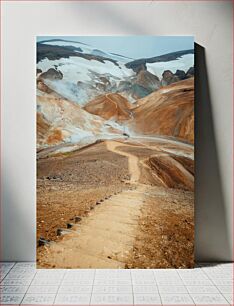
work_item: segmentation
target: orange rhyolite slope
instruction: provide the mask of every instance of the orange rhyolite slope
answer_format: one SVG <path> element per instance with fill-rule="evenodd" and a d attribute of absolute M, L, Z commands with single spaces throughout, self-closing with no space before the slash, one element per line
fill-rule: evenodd
<path fill-rule="evenodd" d="M 92 136 L 92 141 L 95 141 L 96 137 L 102 135 L 104 127 L 105 120 L 97 116 L 88 113 L 75 103 L 70 101 L 58 98 L 46 96 L 37 96 L 37 137 L 38 145 L 47 145 L 58 144 L 64 141 L 67 142 L 73 142 L 77 143 L 86 140 Z M 110 127 L 105 127 L 105 133 L 120 135 L 118 134 L 122 132 Z"/>
<path fill-rule="evenodd" d="M 191 78 L 186 80 L 178 82 L 162 88 L 143 98 L 137 101 L 138 106 L 133 111 L 133 115 L 134 119 L 132 120 L 131 127 L 140 134 L 173 136 L 187 141 L 193 144 L 194 140 L 194 79 Z"/>
<path fill-rule="evenodd" d="M 99 96 L 88 103 L 84 108 L 87 111 L 92 114 L 98 115 L 99 116 L 107 120 L 111 118 L 115 119 L 120 121 L 130 119 L 131 117 L 131 112 L 130 110 L 132 106 L 131 105 L 126 98 L 125 98 L 119 94 L 115 93 L 110 93 Z"/>

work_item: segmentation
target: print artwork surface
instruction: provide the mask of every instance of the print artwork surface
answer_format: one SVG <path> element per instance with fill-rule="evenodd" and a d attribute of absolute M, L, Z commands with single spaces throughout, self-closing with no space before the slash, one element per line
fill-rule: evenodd
<path fill-rule="evenodd" d="M 72 36 L 68 37 L 56 36 L 39 36 L 37 40 L 36 87 L 37 119 L 37 268 L 141 268 L 192 268 L 194 264 L 194 42 L 193 37 L 187 36 L 160 37 L 154 36 Z"/>

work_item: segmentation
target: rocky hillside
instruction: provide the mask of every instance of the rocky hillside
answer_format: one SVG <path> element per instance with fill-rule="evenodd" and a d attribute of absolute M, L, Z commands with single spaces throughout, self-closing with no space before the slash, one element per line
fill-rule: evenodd
<path fill-rule="evenodd" d="M 102 94 L 113 93 L 118 93 L 127 98 L 129 102 L 133 103 L 137 100 L 146 96 L 162 87 L 170 84 L 193 76 L 193 56 L 194 58 L 193 50 L 185 50 L 162 55 L 151 58 L 132 60 L 126 57 L 101 50 L 80 42 L 69 41 L 58 39 L 54 39 L 41 42 L 37 44 L 37 78 L 43 80 L 44 84 L 59 95 L 76 103 L 83 106 L 91 100 Z"/>
<path fill-rule="evenodd" d="M 109 134 L 117 136 L 123 133 L 121 131 L 109 125 L 105 125 L 105 121 L 101 117 L 90 114 L 81 108 L 76 104 L 70 101 L 58 98 L 45 96 L 37 96 L 37 141 L 38 147 L 40 147 L 62 143 L 62 142 L 86 144 L 94 142 L 98 139 L 103 137 L 104 134 L 107 138 Z"/>
<path fill-rule="evenodd" d="M 107 120 L 112 118 L 113 119 L 117 121 L 121 121 L 130 119 L 131 117 L 131 110 L 132 106 L 128 101 L 128 100 L 119 94 L 114 93 L 110 93 L 108 94 L 102 95 L 91 101 L 84 107 L 85 110 L 92 114 L 97 115 Z"/>
<path fill-rule="evenodd" d="M 117 134 L 125 137 L 126 132 L 129 136 L 145 135 L 153 135 L 172 136 L 193 143 L 194 123 L 193 113 L 194 101 L 193 77 L 194 73 L 193 62 L 193 50 L 180 51 L 145 59 L 130 60 L 124 56 L 106 52 L 80 42 L 67 41 L 54 39 L 37 43 L 37 68 L 38 146 L 49 146 L 63 142 L 69 143 L 88 142 L 102 138 L 107 138 Z"/>
<path fill-rule="evenodd" d="M 178 82 L 163 88 L 138 101 L 138 105 L 140 105 L 133 110 L 133 116 L 134 118 L 131 123 L 131 128 L 133 128 L 135 132 L 150 135 L 163 135 L 176 137 L 193 143 L 194 141 L 194 79 L 190 77 L 190 79 Z"/>
<path fill-rule="evenodd" d="M 154 181 L 157 185 L 166 187 L 171 188 L 187 190 L 192 191 L 194 190 L 194 172 L 189 171 L 186 166 L 189 164 L 192 169 L 194 164 L 191 159 L 185 157 L 181 157 L 170 155 L 163 155 L 161 156 L 153 156 L 148 159 L 147 164 L 151 170 L 153 174 Z"/>

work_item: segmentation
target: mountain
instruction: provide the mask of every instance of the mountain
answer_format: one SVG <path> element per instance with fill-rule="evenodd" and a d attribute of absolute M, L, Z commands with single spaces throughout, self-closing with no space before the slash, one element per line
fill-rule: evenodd
<path fill-rule="evenodd" d="M 58 98 L 62 98 L 64 97 L 58 94 L 58 93 L 54 91 L 44 83 L 44 80 L 40 78 L 37 78 L 37 96 L 45 96 Z"/>
<path fill-rule="evenodd" d="M 108 61 L 112 62 L 116 65 L 118 65 L 119 64 L 115 60 L 110 57 L 106 57 L 104 52 L 102 52 L 99 50 L 92 50 L 92 51 L 88 53 L 84 53 L 82 49 L 74 46 L 69 45 L 69 46 L 50 45 L 47 43 L 37 43 L 37 62 L 38 62 L 46 58 L 50 60 L 56 60 L 63 58 L 68 58 L 72 56 L 75 57 L 80 57 L 89 60 L 95 60 L 101 62 Z"/>
<path fill-rule="evenodd" d="M 98 49 L 85 43 L 76 41 L 59 39 L 53 39 L 51 40 L 44 40 L 39 42 L 39 44 L 46 45 L 50 46 L 50 49 L 52 46 L 57 47 L 63 47 L 63 48 L 75 51 L 81 52 L 85 54 L 90 54 L 99 56 L 105 58 L 103 57 L 110 59 L 118 61 L 118 60 L 127 62 L 130 58 L 119 54 L 113 53 Z"/>
<path fill-rule="evenodd" d="M 40 78 L 44 79 L 53 80 L 59 80 L 63 79 L 63 75 L 60 71 L 53 68 L 48 69 L 47 71 L 40 74 Z"/>
<path fill-rule="evenodd" d="M 174 74 L 169 70 L 167 70 L 163 72 L 162 77 L 162 81 L 161 79 L 162 86 L 166 86 L 179 81 L 181 77 L 182 80 L 183 78 L 180 74 L 180 78 L 178 75 Z M 178 73 L 178 70 L 177 71 Z M 184 74 L 185 76 L 185 73 Z"/>
<path fill-rule="evenodd" d="M 147 88 L 153 91 L 154 91 L 160 88 L 160 81 L 158 77 L 150 72 L 146 70 L 142 70 L 137 73 L 136 78 L 134 83 L 139 85 L 145 88 Z"/>
<path fill-rule="evenodd" d="M 119 94 L 113 93 L 103 95 L 99 96 L 85 105 L 84 109 L 90 113 L 93 114 L 97 115 L 107 120 L 109 119 L 113 119 L 117 121 L 127 120 L 131 118 L 131 110 L 132 106 L 128 101 L 128 100 Z"/>
<path fill-rule="evenodd" d="M 194 49 L 190 49 L 192 50 L 186 50 L 178 51 L 162 55 L 149 58 L 138 59 L 130 62 L 126 64 L 126 67 L 132 69 L 137 72 L 138 71 L 143 69 L 147 69 L 147 64 L 160 63 L 164 63 L 173 61 L 177 61 L 184 58 L 187 55 L 192 55 L 192 57 L 194 53 Z"/>
<path fill-rule="evenodd" d="M 76 104 L 70 101 L 59 98 L 44 96 L 37 96 L 37 137 L 38 147 L 46 147 L 52 145 L 59 144 L 63 142 L 68 143 L 73 143 L 88 144 L 94 142 L 98 139 L 122 135 L 122 131 L 116 128 L 111 126 L 111 122 L 107 125 L 105 124 L 105 120 L 98 116 L 90 114 L 81 108 Z"/>
<path fill-rule="evenodd" d="M 38 111 L 39 132 L 38 137 L 40 144 L 49 145 L 53 143 L 83 141 L 89 139 L 98 139 L 104 130 L 107 135 L 116 133 L 122 136 L 126 129 L 140 135 L 165 135 L 177 137 L 193 143 L 193 78 L 194 74 L 193 61 L 193 50 L 187 50 L 170 53 L 150 58 L 134 60 L 129 62 L 129 58 L 116 54 L 100 50 L 84 43 L 67 40 L 54 39 L 37 43 L 37 84 L 38 106 L 44 112 Z M 58 114 L 56 120 L 49 119 L 47 114 L 52 111 Z M 62 114 L 67 118 L 62 122 L 59 118 L 58 107 L 63 109 Z M 72 113 L 66 110 L 71 107 Z"/>
<path fill-rule="evenodd" d="M 132 110 L 133 118 L 129 125 L 136 133 L 150 135 L 156 135 L 173 136 L 192 143 L 194 142 L 194 79 L 190 78 L 170 85 L 160 89 L 147 96 L 137 102 L 139 106 Z"/>
<path fill-rule="evenodd" d="M 40 77 L 47 86 L 65 98 L 77 103 L 82 106 L 89 101 L 102 93 L 113 92 L 117 91 L 118 84 L 122 79 L 127 79 L 135 73 L 132 70 L 125 67 L 126 59 L 120 56 L 109 54 L 107 54 L 99 50 L 74 42 L 72 47 L 70 41 L 53 40 L 51 41 L 41 42 L 37 44 L 37 69 L 42 72 L 37 74 L 39 79 Z M 77 51 L 77 48 L 82 48 L 82 52 Z M 116 57 L 117 57 L 122 61 L 117 61 Z"/>
<path fill-rule="evenodd" d="M 179 157 L 173 154 L 171 155 L 153 156 L 148 159 L 146 163 L 152 170 L 152 172 L 157 174 L 154 178 L 156 183 L 161 184 L 170 188 L 180 189 L 194 191 L 194 174 L 193 170 L 194 164 L 193 160 L 185 157 Z M 189 164 L 192 171 L 185 168 Z"/>
<path fill-rule="evenodd" d="M 110 93 L 117 93 L 125 97 L 131 103 L 148 95 L 162 87 L 189 77 L 193 77 L 193 50 L 188 50 L 175 52 L 147 59 L 141 59 L 130 61 L 130 59 L 122 55 L 101 50 L 83 43 L 70 40 L 54 39 L 41 41 L 37 45 L 37 78 L 42 80 L 44 84 L 54 92 L 66 99 L 70 100 L 83 107 L 86 103 L 100 95 L 104 95 Z"/>
<path fill-rule="evenodd" d="M 175 73 L 173 73 L 169 70 L 165 70 L 162 75 L 161 84 L 162 86 L 166 86 L 179 81 L 182 80 L 187 79 L 193 77 L 194 77 L 194 67 L 190 67 L 187 72 L 186 72 L 182 70 L 177 69 Z"/>

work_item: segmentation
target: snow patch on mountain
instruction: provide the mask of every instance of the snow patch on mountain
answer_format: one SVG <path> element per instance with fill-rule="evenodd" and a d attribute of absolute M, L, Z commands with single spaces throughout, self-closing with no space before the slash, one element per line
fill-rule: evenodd
<path fill-rule="evenodd" d="M 53 81 L 49 80 L 45 80 L 44 83 L 48 86 L 53 90 L 65 98 L 80 105 L 80 106 L 84 106 L 87 101 L 91 98 L 92 98 L 92 93 L 91 93 L 84 88 L 80 88 L 77 84 L 67 81 L 63 80 L 57 80 Z"/>
<path fill-rule="evenodd" d="M 41 69 L 44 72 L 51 68 L 57 68 L 63 75 L 63 80 L 50 80 L 46 79 L 44 80 L 45 84 L 65 98 L 77 103 L 83 106 L 87 102 L 98 94 L 95 88 L 95 82 L 102 83 L 99 78 L 101 76 L 106 76 L 110 83 L 118 85 L 121 80 L 131 77 L 135 73 L 130 69 L 126 68 L 123 63 L 119 63 L 119 67 L 112 62 L 108 61 L 104 61 L 104 63 L 94 60 L 88 60 L 83 58 L 77 57 L 70 57 L 68 58 L 62 58 L 58 60 L 50 60 L 47 58 L 44 59 L 37 64 L 37 68 Z M 77 84 L 81 82 L 86 83 L 87 87 Z M 101 93 L 99 89 L 99 94 Z"/>
<path fill-rule="evenodd" d="M 62 58 L 58 60 L 52 60 L 44 59 L 37 64 L 37 68 L 41 69 L 43 72 L 48 70 L 49 68 L 53 68 L 55 65 L 63 74 L 63 79 L 69 81 L 76 83 L 79 81 L 92 81 L 92 70 L 96 73 L 103 74 L 110 74 L 120 79 L 130 76 L 134 74 L 132 70 L 125 67 L 125 65 L 120 62 L 118 67 L 112 62 L 108 61 L 104 61 L 104 63 L 94 60 L 91 61 L 83 58 L 77 57 L 72 57 L 68 58 Z"/>
<path fill-rule="evenodd" d="M 108 58 L 126 63 L 129 61 L 129 58 L 119 55 L 115 54 L 102 50 L 100 50 L 86 44 L 79 42 L 67 41 L 59 40 L 57 41 L 52 41 L 40 42 L 43 44 L 55 46 L 70 47 L 72 46 L 81 49 L 83 53 L 95 55 Z M 80 51 L 75 51 L 78 52 Z"/>
<path fill-rule="evenodd" d="M 178 70 L 182 70 L 186 72 L 187 72 L 190 67 L 194 66 L 194 55 L 192 54 L 188 54 L 181 56 L 179 59 L 171 61 L 165 62 L 146 63 L 147 69 L 150 72 L 157 76 L 161 79 L 162 77 L 162 75 L 165 70 L 169 70 L 173 73 L 175 73 L 177 69 Z"/>

